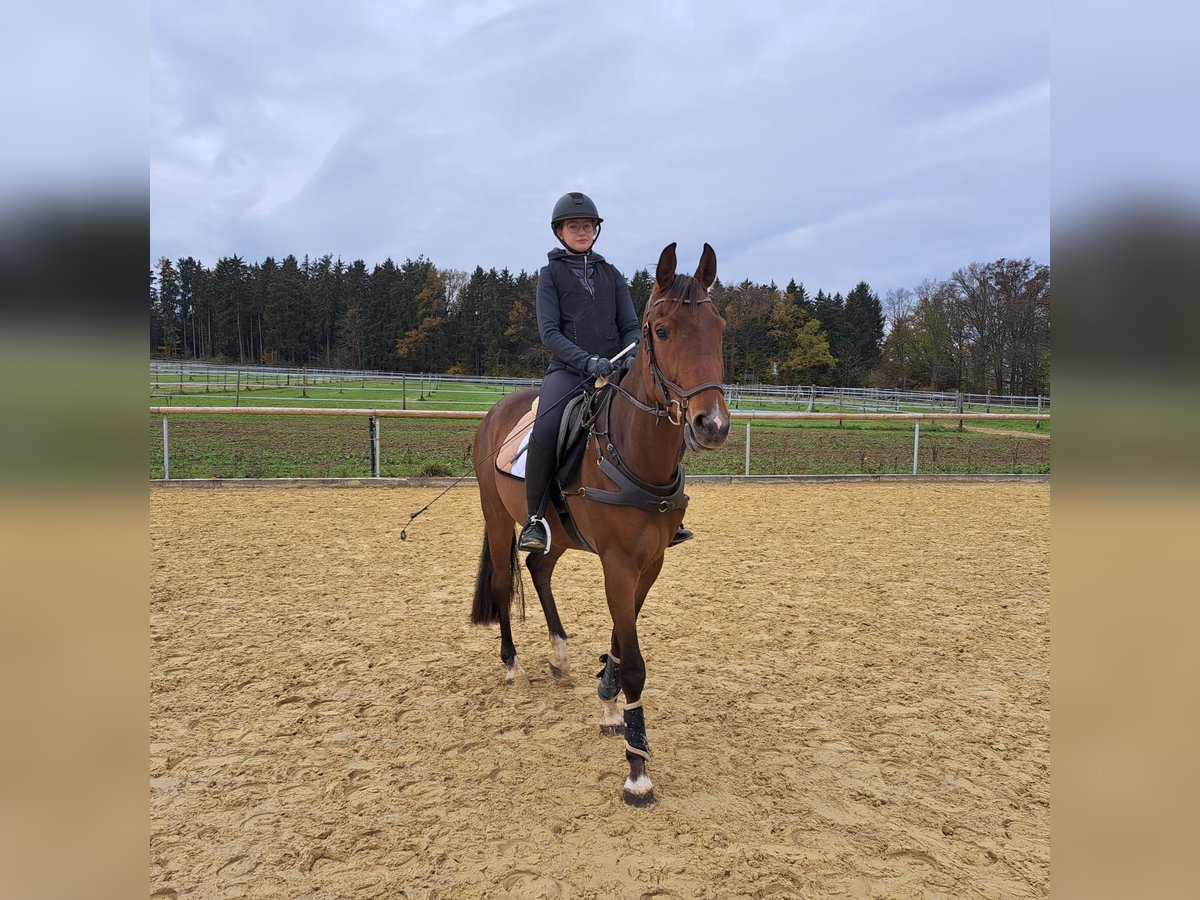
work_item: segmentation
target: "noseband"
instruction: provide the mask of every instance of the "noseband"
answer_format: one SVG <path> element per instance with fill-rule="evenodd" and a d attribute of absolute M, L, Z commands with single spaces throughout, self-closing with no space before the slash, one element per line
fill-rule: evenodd
<path fill-rule="evenodd" d="M 648 319 L 644 324 L 642 333 L 652 378 L 658 390 L 662 395 L 666 406 L 647 407 L 637 401 L 624 391 L 622 393 L 645 411 L 654 413 L 657 417 L 666 417 L 673 425 L 681 426 L 688 409 L 690 399 L 701 392 L 714 388 L 725 395 L 723 384 L 716 382 L 706 382 L 689 389 L 684 389 L 666 377 L 659 367 L 654 351 L 654 344 Z M 710 297 L 697 301 L 685 300 L 680 302 L 685 304 L 692 303 L 699 304 L 712 302 Z M 658 298 L 650 307 L 661 303 L 666 298 Z M 672 393 L 679 399 L 672 398 Z"/>

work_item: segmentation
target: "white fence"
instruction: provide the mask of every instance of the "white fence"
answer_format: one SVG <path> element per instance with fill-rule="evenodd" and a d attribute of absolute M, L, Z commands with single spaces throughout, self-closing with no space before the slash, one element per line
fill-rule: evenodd
<path fill-rule="evenodd" d="M 380 450 L 381 418 L 425 418 L 480 419 L 487 413 L 480 411 L 456 410 L 416 410 L 285 407 L 192 407 L 152 406 L 149 413 L 162 416 L 164 477 L 170 480 L 170 417 L 180 415 L 266 415 L 343 416 L 368 417 L 372 477 L 380 477 L 381 455 Z M 755 420 L 913 421 L 914 433 L 912 474 L 917 476 L 921 421 L 943 420 L 964 421 L 1049 421 L 1050 415 L 1034 413 L 1002 414 L 954 413 L 830 413 L 763 411 L 731 411 L 731 418 L 745 422 L 745 476 L 750 475 L 751 424 Z"/>
<path fill-rule="evenodd" d="M 407 373 L 290 367 L 218 366 L 199 362 L 151 360 L 151 398 L 166 400 L 200 394 L 233 398 L 238 406 L 244 394 L 253 395 L 255 401 L 322 403 L 404 409 L 417 400 L 423 402 L 436 391 L 438 405 L 451 408 L 486 405 L 479 397 L 480 389 L 502 395 L 540 385 L 540 379 Z M 826 411 L 895 412 L 1046 412 L 1050 407 L 1050 397 L 792 385 L 726 384 L 727 401 L 731 410 L 786 409 L 811 413 L 823 406 Z M 362 399 L 349 399 L 334 393 L 349 391 L 368 395 Z M 325 398 L 306 396 L 310 389 L 331 394 Z"/>

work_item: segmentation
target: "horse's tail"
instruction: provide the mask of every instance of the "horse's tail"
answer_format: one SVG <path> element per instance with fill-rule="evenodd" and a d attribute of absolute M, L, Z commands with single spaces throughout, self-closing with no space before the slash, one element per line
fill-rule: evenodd
<path fill-rule="evenodd" d="M 472 624 L 487 624 L 500 621 L 500 609 L 491 588 L 492 578 L 494 573 L 488 536 L 485 530 L 475 587 L 471 618 Z M 506 599 L 510 603 L 520 589 L 521 619 L 525 618 L 523 582 L 521 582 L 518 565 L 517 539 L 514 531 L 511 540 L 509 559 L 509 595 Z"/>

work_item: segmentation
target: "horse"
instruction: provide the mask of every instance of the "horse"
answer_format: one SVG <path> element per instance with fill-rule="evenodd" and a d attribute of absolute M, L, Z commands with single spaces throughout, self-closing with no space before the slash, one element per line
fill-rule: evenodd
<path fill-rule="evenodd" d="M 602 562 L 605 592 L 613 626 L 598 690 L 603 708 L 599 727 L 604 735 L 624 734 L 629 774 L 623 786 L 623 799 L 633 807 L 654 803 L 653 784 L 646 770 L 649 754 L 642 695 L 647 675 L 637 632 L 637 617 L 662 567 L 666 550 L 684 516 L 682 451 L 717 449 L 726 441 L 731 423 L 723 388 L 723 336 L 726 325 L 708 294 L 717 274 L 716 254 L 706 242 L 694 276 L 676 274 L 676 243 L 663 249 L 642 320 L 640 350 L 628 372 L 616 383 L 597 384 L 597 391 L 611 393 L 590 425 L 583 461 L 575 474 L 559 487 L 574 527 L 566 527 L 551 503 L 546 511 L 552 537 L 547 551 L 529 553 L 526 564 L 546 619 L 551 643 L 550 669 L 556 675 L 570 672 L 566 637 L 550 584 L 556 564 L 567 549 L 592 550 Z M 489 463 L 521 418 L 529 413 L 537 391 L 527 390 L 510 395 L 493 406 L 477 428 L 473 455 L 485 525 L 471 618 L 474 624 L 500 623 L 500 654 L 507 684 L 526 679 L 513 640 L 509 613 L 520 580 L 515 526 L 526 521 L 524 482 Z M 622 690 L 626 699 L 623 714 L 618 709 L 617 696 Z"/>

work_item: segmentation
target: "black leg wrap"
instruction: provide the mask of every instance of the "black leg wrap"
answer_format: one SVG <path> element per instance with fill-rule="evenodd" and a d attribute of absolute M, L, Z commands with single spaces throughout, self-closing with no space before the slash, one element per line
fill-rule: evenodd
<path fill-rule="evenodd" d="M 644 720 L 644 709 L 639 706 L 634 709 L 624 709 L 625 735 L 625 741 L 631 747 L 649 754 L 649 749 Z"/>
<path fill-rule="evenodd" d="M 599 660 L 605 664 L 603 669 L 595 676 L 600 679 L 598 687 L 598 695 L 602 700 L 609 701 L 614 700 L 620 691 L 619 674 L 619 664 L 613 660 L 609 654 L 602 654 Z"/>

